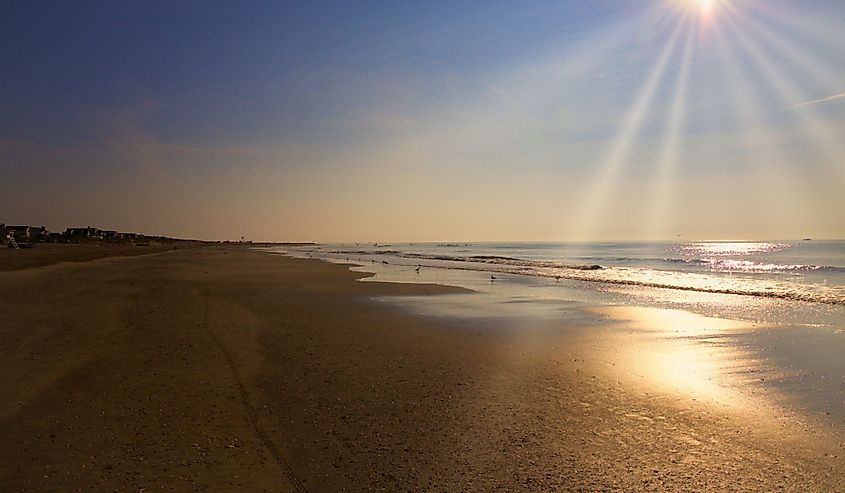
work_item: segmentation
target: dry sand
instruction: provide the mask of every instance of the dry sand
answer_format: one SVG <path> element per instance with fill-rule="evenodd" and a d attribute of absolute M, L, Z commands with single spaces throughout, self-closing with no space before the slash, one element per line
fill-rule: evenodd
<path fill-rule="evenodd" d="M 0 272 L 0 338 L 0 491 L 397 491 L 833 491 L 845 487 L 841 440 L 836 432 L 785 419 L 716 406 L 618 378 L 620 370 L 601 361 L 602 337 L 616 330 L 611 325 L 581 329 L 564 320 L 532 330 L 490 330 L 481 319 L 454 321 L 413 316 L 392 305 L 372 301 L 373 296 L 453 292 L 443 287 L 353 282 L 359 276 L 338 265 L 282 258 L 239 248 L 214 247 Z"/>
<path fill-rule="evenodd" d="M 134 256 L 179 249 L 194 248 L 205 245 L 201 242 L 187 241 L 164 241 L 146 240 L 138 245 L 128 242 L 102 243 L 91 242 L 85 243 L 34 243 L 32 247 L 16 250 L 0 244 L 0 271 L 21 270 L 64 262 L 85 262 L 108 257 L 121 256 Z"/>

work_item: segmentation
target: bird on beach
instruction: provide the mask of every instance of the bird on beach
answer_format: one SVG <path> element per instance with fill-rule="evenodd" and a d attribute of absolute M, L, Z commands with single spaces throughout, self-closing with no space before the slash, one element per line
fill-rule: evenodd
<path fill-rule="evenodd" d="M 560 276 L 555 276 L 556 281 L 559 281 L 560 280 Z"/>
<path fill-rule="evenodd" d="M 420 272 L 421 265 L 418 265 L 415 270 L 417 274 L 418 273 Z"/>
<path fill-rule="evenodd" d="M 493 275 L 491 275 L 490 278 L 491 282 L 492 282 L 497 278 Z"/>

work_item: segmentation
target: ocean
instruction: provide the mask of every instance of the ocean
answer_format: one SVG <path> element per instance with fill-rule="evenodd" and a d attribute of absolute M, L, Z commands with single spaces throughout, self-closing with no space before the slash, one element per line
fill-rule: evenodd
<path fill-rule="evenodd" d="M 845 241 L 773 241 L 769 242 L 710 242 L 664 243 L 627 242 L 613 243 L 420 243 L 398 244 L 336 244 L 302 247 L 300 251 L 336 259 L 393 261 L 397 265 L 436 267 L 553 278 L 721 293 L 783 298 L 833 304 L 845 304 Z"/>
<path fill-rule="evenodd" d="M 532 278 L 577 281 L 585 288 L 605 291 L 627 287 L 670 290 L 667 296 L 680 291 L 787 300 L 834 306 L 845 306 L 845 241 L 802 241 L 707 242 L 509 243 L 411 243 L 327 244 L 284 249 L 290 253 L 340 261 L 347 261 L 380 266 L 380 278 L 390 277 L 388 266 L 484 272 L 492 275 L 507 274 L 525 280 Z M 406 275 L 396 281 L 408 282 Z"/>

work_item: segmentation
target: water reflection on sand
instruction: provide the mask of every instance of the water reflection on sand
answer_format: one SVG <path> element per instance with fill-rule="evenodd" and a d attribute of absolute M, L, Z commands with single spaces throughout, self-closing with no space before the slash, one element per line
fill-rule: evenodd
<path fill-rule="evenodd" d="M 759 362 L 754 360 L 745 349 L 731 345 L 728 338 L 733 334 L 753 329 L 754 325 L 748 322 L 708 317 L 680 310 L 638 307 L 608 306 L 589 309 L 593 312 L 610 319 L 626 332 L 625 341 L 620 341 L 622 366 L 630 375 L 644 379 L 650 384 L 687 394 L 698 399 L 706 399 L 725 405 L 747 404 L 748 395 L 740 391 L 745 374 L 763 372 Z"/>

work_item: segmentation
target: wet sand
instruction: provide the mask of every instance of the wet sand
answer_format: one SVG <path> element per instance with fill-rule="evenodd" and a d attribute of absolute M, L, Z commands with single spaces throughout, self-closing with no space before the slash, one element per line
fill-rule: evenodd
<path fill-rule="evenodd" d="M 386 296 L 421 295 L 456 292 L 445 287 L 353 282 L 359 275 L 337 265 L 278 257 L 239 248 L 213 247 L 0 272 L 0 337 L 0 491 L 159 491 L 163 490 L 326 491 L 830 491 L 845 489 L 843 442 L 838 431 L 790 415 L 691 397 L 621 365 L 632 331 L 648 330 L 607 321 L 585 324 L 582 318 L 554 319 L 528 327 L 493 324 L 490 320 L 413 316 L 400 307 L 376 301 Z"/>

